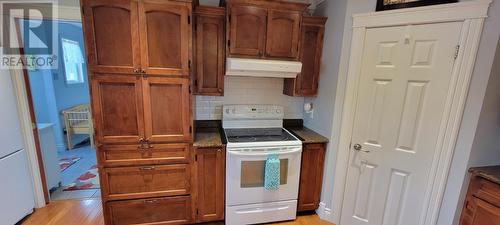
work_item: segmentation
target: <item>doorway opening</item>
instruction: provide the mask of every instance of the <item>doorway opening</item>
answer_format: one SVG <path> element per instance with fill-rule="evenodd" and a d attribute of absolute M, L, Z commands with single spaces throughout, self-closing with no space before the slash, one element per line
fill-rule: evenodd
<path fill-rule="evenodd" d="M 42 159 L 46 188 L 50 193 L 50 200 L 100 198 L 100 188 L 95 147 L 93 141 L 93 127 L 91 114 L 88 78 L 85 57 L 82 26 L 81 22 L 51 21 L 45 24 L 40 20 L 30 20 L 22 19 L 18 21 L 20 35 L 23 41 L 33 37 L 30 30 L 25 31 L 24 27 L 37 27 L 36 37 L 43 43 L 51 43 L 51 40 L 42 40 L 57 38 L 57 51 L 57 68 L 52 69 L 29 67 L 25 71 L 25 77 L 29 94 L 29 100 L 34 122 L 34 133 L 39 143 L 39 155 Z M 26 45 L 36 42 L 31 39 L 23 42 L 24 56 L 42 54 L 37 49 Z M 51 30 L 51 26 L 57 26 L 57 29 Z"/>

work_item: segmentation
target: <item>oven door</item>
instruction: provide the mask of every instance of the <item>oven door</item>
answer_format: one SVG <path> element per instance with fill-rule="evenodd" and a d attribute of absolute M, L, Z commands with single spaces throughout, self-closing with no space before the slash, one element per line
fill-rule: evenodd
<path fill-rule="evenodd" d="M 272 202 L 290 200 L 295 200 L 298 196 L 299 179 L 300 173 L 302 146 L 288 146 L 286 147 L 252 148 L 232 149 L 228 149 L 226 160 L 226 205 L 230 206 L 246 204 Z M 278 190 L 266 190 L 264 187 L 264 181 L 265 163 L 269 154 L 278 154 L 280 161 L 280 180 L 281 184 Z"/>

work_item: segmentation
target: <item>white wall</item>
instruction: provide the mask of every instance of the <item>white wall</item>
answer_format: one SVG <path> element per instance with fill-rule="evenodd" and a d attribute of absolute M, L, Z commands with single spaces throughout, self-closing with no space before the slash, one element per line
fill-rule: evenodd
<path fill-rule="evenodd" d="M 314 111 L 312 119 L 309 114 L 304 114 L 304 125 L 331 139 L 329 144 L 328 144 L 321 201 L 323 206 L 330 212 L 333 201 L 341 201 L 337 199 L 333 199 L 332 192 L 334 184 L 334 179 L 337 151 L 335 147 L 339 137 L 341 114 L 334 115 L 334 109 L 342 107 L 343 99 L 336 98 L 336 93 L 343 90 L 343 86 L 345 86 L 346 80 L 340 77 L 347 74 L 352 32 L 352 15 L 356 13 L 370 12 L 375 11 L 376 0 L 332 0 L 323 2 L 318 7 L 314 15 L 328 17 L 326 27 L 320 78 L 319 92 L 317 98 L 306 98 L 304 102 L 309 102 L 313 103 Z M 336 90 L 339 86 L 342 90 Z"/>
<path fill-rule="evenodd" d="M 473 73 L 468 96 L 458 138 L 453 158 L 438 221 L 438 225 L 443 225 L 458 224 L 458 221 L 468 183 L 467 169 L 469 168 L 469 159 L 471 152 L 477 150 L 473 148 L 473 143 L 476 132 L 483 102 L 490 75 L 499 37 L 500 29 L 500 0 L 494 0 L 489 10 L 488 17 L 485 22 L 478 53 Z M 485 117 L 485 123 L 488 123 L 489 118 Z"/>
<path fill-rule="evenodd" d="M 283 78 L 271 78 L 249 77 L 235 77 L 225 76 L 225 93 L 223 97 L 211 96 L 196 96 L 195 103 L 195 120 L 218 120 L 222 119 L 222 105 L 227 104 L 270 104 L 283 106 L 285 111 L 285 118 L 290 119 L 301 119 L 303 116 L 303 109 L 304 97 L 291 97 L 282 94 L 283 90 Z"/>

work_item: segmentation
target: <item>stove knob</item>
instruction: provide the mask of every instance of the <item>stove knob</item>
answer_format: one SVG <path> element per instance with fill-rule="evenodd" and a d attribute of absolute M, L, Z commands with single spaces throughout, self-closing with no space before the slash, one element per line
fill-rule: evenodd
<path fill-rule="evenodd" d="M 276 109 L 276 113 L 279 114 L 281 113 L 281 110 L 280 109 Z"/>

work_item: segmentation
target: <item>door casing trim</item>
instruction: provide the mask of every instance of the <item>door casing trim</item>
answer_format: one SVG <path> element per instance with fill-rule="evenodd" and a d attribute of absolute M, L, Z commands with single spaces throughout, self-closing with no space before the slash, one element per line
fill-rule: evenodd
<path fill-rule="evenodd" d="M 432 179 L 427 189 L 424 209 L 428 209 L 422 215 L 420 225 L 436 225 L 442 200 L 459 130 L 478 49 L 483 26 L 491 0 L 478 0 L 463 2 L 413 8 L 359 14 L 353 15 L 353 31 L 348 69 L 348 74 L 339 74 L 339 80 L 347 80 L 346 84 L 338 83 L 337 99 L 343 99 L 343 105 L 336 107 L 334 114 L 341 114 L 340 132 L 334 135 L 339 142 L 336 146 L 337 153 L 331 213 L 328 219 L 339 225 L 343 205 L 349 158 L 351 154 L 350 145 L 352 134 L 362 60 L 366 30 L 370 28 L 431 23 L 454 22 L 462 22 L 462 28 L 460 40 L 460 52 L 453 68 L 451 85 L 446 102 L 444 118 L 449 118 L 441 123 L 437 147 L 442 151 L 436 151 L 431 169 L 431 175 Z"/>
<path fill-rule="evenodd" d="M 33 191 L 35 203 L 35 208 L 43 208 L 46 204 L 44 195 L 42 177 L 38 162 L 38 156 L 36 151 L 35 138 L 32 129 L 32 123 L 30 115 L 30 110 L 27 93 L 26 85 L 24 77 L 23 70 L 17 69 L 11 69 L 10 72 L 12 79 L 14 92 L 15 92 L 18 113 L 20 120 L 21 129 L 24 137 L 24 141 L 25 149 L 27 153 L 29 169 L 33 186 Z M 64 6 L 55 6 L 54 8 L 57 12 L 53 18 L 39 18 L 42 19 L 50 19 L 64 21 L 81 22 L 80 7 Z M 23 14 L 16 15 L 0 15 L 3 16 L 10 16 L 14 18 L 24 18 Z M 14 32 L 17 39 L 17 33 L 15 28 L 11 28 L 10 32 Z"/>

